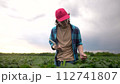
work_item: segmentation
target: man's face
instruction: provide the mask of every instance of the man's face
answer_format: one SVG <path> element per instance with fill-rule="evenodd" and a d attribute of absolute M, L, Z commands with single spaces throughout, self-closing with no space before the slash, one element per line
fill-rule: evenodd
<path fill-rule="evenodd" d="M 68 26 L 68 19 L 65 20 L 61 22 L 58 23 L 64 28 Z"/>

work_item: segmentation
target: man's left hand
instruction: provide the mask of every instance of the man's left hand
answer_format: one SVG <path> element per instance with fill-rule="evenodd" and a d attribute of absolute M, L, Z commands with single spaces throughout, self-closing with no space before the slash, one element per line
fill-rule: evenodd
<path fill-rule="evenodd" d="M 81 60 L 86 60 L 87 59 L 87 55 L 84 53 L 80 53 L 80 56 Z"/>

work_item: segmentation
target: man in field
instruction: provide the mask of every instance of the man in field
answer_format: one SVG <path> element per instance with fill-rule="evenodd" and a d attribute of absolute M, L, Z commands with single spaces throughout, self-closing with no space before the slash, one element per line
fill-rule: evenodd
<path fill-rule="evenodd" d="M 57 10 L 56 10 L 55 14 L 56 18 L 56 26 L 52 28 L 50 36 L 49 41 L 50 44 L 52 49 L 55 50 L 56 50 L 55 60 L 55 64 L 56 66 L 60 66 L 63 61 L 66 61 L 66 63 L 72 63 L 76 61 L 77 59 L 78 61 L 78 59 L 77 48 L 80 54 L 80 58 L 83 60 L 85 60 L 87 57 L 85 53 L 84 55 L 83 49 L 81 35 L 78 27 L 74 26 L 75 25 L 70 24 L 70 19 L 69 21 L 70 16 L 69 15 L 65 10 L 66 9 L 61 8 Z"/>

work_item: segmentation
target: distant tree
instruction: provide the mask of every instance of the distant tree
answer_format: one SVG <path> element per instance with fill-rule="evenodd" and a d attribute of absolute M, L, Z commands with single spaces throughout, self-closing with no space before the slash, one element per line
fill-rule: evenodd
<path fill-rule="evenodd" d="M 92 56 L 95 56 L 93 52 L 87 52 L 86 50 L 85 54 Z"/>

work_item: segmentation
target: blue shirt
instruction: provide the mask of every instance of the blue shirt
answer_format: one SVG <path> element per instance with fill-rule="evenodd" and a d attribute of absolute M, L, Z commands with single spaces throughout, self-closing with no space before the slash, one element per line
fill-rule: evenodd
<path fill-rule="evenodd" d="M 71 35 L 72 42 L 72 46 L 74 58 L 74 61 L 78 60 L 77 47 L 80 45 L 82 45 L 82 41 L 80 32 L 79 28 L 71 24 L 70 23 L 71 27 L 71 33 L 72 37 Z M 52 28 L 51 33 L 49 39 L 53 40 L 56 44 L 58 44 L 57 37 L 57 27 L 56 26 Z M 56 64 L 57 58 L 57 54 L 58 52 L 56 49 L 55 60 L 55 66 Z M 54 50 L 52 47 L 54 45 L 50 40 L 49 42 L 51 46 L 52 49 Z"/>

